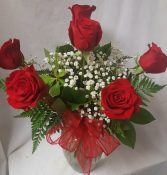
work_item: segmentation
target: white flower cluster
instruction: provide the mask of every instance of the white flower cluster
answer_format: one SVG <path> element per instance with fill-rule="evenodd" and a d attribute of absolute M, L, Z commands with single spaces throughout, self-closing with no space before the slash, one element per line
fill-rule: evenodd
<path fill-rule="evenodd" d="M 27 64 L 30 65 L 34 65 L 34 66 L 36 70 L 45 69 L 45 70 L 48 69 L 49 71 L 48 64 L 47 66 L 44 62 L 44 64 L 42 63 L 38 63 L 37 57 L 36 55 L 33 59 L 32 55 L 29 56 L 31 57 L 27 62 Z"/>
<path fill-rule="evenodd" d="M 77 88 L 76 83 L 79 78 L 82 74 L 82 69 L 80 69 L 82 63 L 82 59 L 81 55 L 76 56 L 75 57 L 74 52 L 68 52 L 63 54 L 59 53 L 58 54 L 58 59 L 59 69 L 60 67 L 62 68 L 57 71 L 61 71 L 59 70 L 64 69 L 66 74 L 65 82 L 64 86 L 69 86 L 71 88 L 75 88 L 73 89 L 78 90 L 78 86 Z"/>
<path fill-rule="evenodd" d="M 133 58 L 137 63 L 138 61 L 138 60 L 140 57 L 140 53 L 135 53 L 137 54 L 134 54 Z"/>
<path fill-rule="evenodd" d="M 53 68 L 55 68 L 55 53 L 51 52 L 49 53 L 49 57 L 44 58 L 44 63 L 47 64 L 49 63 L 52 67 Z"/>
<path fill-rule="evenodd" d="M 82 117 L 86 117 L 90 119 L 104 120 L 108 123 L 110 123 L 110 119 L 103 113 L 102 114 L 99 110 L 99 106 L 95 103 L 93 104 L 86 104 L 82 107 L 78 107 L 76 110 L 80 115 Z"/>
<path fill-rule="evenodd" d="M 65 81 L 64 86 L 67 87 L 67 86 L 76 90 L 80 90 L 84 91 L 85 95 L 85 97 L 90 99 L 92 101 L 97 101 L 101 100 L 101 89 L 108 85 L 114 81 L 119 78 L 126 78 L 127 74 L 127 70 L 125 67 L 126 60 L 121 50 L 120 50 L 113 45 L 112 46 L 111 50 L 111 54 L 112 55 L 108 56 L 106 54 L 101 51 L 97 52 L 90 52 L 89 55 L 89 65 L 86 61 L 85 65 L 83 65 L 83 55 L 81 54 L 75 54 L 73 51 L 64 53 L 58 53 L 58 61 L 59 67 L 58 72 L 65 71 Z M 80 111 L 78 111 L 82 116 L 86 116 L 89 118 L 101 120 L 106 120 L 104 121 L 109 122 L 108 116 L 107 118 L 106 115 L 99 112 L 99 106 L 94 104 L 93 103 L 93 108 L 87 108 L 87 110 L 91 110 L 85 112 L 86 109 L 77 109 Z M 55 67 L 55 54 L 57 53 L 50 53 L 49 58 L 45 58 L 43 62 L 48 63 L 52 66 L 53 70 Z"/>
<path fill-rule="evenodd" d="M 36 55 L 33 59 L 32 55 L 30 55 L 31 57 L 27 62 L 28 64 L 32 64 L 36 63 L 37 56 Z"/>
<path fill-rule="evenodd" d="M 89 65 L 85 65 L 84 68 L 85 69 L 84 78 L 83 84 L 85 85 L 85 89 L 89 91 L 91 88 L 92 86 L 94 90 L 90 94 L 86 94 L 87 99 L 88 98 L 92 98 L 94 100 L 99 100 L 101 97 L 101 89 L 108 85 L 112 82 L 118 78 L 126 78 L 127 73 L 127 69 L 125 68 L 125 64 L 127 60 L 123 57 L 122 51 L 112 45 L 112 49 L 111 54 L 108 58 L 106 55 L 106 54 L 101 51 L 99 53 L 95 53 L 91 52 L 90 53 L 89 57 L 90 61 Z M 116 73 L 114 76 L 113 73 L 117 67 Z"/>

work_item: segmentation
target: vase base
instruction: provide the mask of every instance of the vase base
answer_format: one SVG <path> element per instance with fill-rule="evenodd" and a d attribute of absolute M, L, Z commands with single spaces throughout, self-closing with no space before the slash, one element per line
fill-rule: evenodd
<path fill-rule="evenodd" d="M 63 152 L 66 159 L 71 168 L 75 171 L 79 173 L 83 173 L 82 169 L 77 159 L 76 155 L 76 151 L 72 152 L 68 152 L 68 151 L 63 149 Z M 92 161 L 91 170 L 90 170 L 91 172 L 94 168 L 95 169 L 96 166 L 98 162 L 102 155 L 102 154 L 96 158 L 93 158 Z"/>

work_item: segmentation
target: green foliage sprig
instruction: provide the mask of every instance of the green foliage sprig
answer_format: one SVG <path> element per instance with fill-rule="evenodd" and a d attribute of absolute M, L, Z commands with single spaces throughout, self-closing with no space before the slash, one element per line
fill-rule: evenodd
<path fill-rule="evenodd" d="M 133 87 L 137 90 L 136 91 L 138 94 L 142 99 L 143 100 L 147 102 L 150 102 L 148 98 L 145 96 L 148 96 L 153 97 L 152 93 L 155 93 L 163 89 L 166 85 L 163 85 L 161 86 L 152 81 L 152 79 L 146 76 L 144 76 L 144 78 L 140 81 L 138 73 L 133 79 L 131 82 L 132 86 L 135 86 Z"/>
<path fill-rule="evenodd" d="M 4 92 L 6 92 L 6 87 L 5 82 L 6 80 L 5 79 L 1 79 L 0 82 L 0 89 L 3 89 Z"/>
<path fill-rule="evenodd" d="M 36 73 L 40 75 L 44 75 L 53 76 L 54 75 L 53 72 L 48 69 L 42 69 L 44 70 L 39 70 L 35 71 L 38 72 Z"/>
<path fill-rule="evenodd" d="M 29 111 L 24 111 L 20 114 L 14 117 L 15 118 L 23 118 L 30 117 L 31 121 L 32 137 L 33 143 L 33 147 L 32 154 L 34 153 L 42 140 L 42 138 L 44 139 L 48 131 L 54 126 L 59 123 L 62 119 L 61 115 L 60 115 L 53 111 L 41 100 L 37 105 L 36 108 L 33 108 Z"/>

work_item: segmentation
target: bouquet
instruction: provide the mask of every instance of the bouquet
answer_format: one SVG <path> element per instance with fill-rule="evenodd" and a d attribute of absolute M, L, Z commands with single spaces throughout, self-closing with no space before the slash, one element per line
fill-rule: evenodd
<path fill-rule="evenodd" d="M 92 159 L 96 158 L 104 152 L 108 156 L 122 143 L 134 149 L 136 138 L 135 128 L 132 123 L 141 124 L 147 124 L 155 120 L 152 114 L 146 109 L 149 102 L 148 96 L 153 98 L 153 94 L 163 89 L 166 85 L 158 85 L 152 79 L 148 77 L 148 73 L 155 74 L 165 72 L 167 65 L 167 57 L 156 44 L 149 45 L 149 50 L 142 55 L 136 54 L 133 57 L 125 56 L 122 51 L 110 43 L 104 44 L 100 44 L 103 33 L 99 22 L 90 19 L 92 12 L 97 8 L 94 6 L 76 4 L 69 8 L 72 13 L 72 18 L 68 30 L 71 43 L 67 42 L 65 45 L 56 47 L 55 51 L 51 52 L 44 48 L 45 57 L 42 65 L 38 64 L 35 58 L 27 62 L 20 48 L 20 41 L 17 39 L 11 39 L 3 44 L 0 50 L 0 67 L 9 70 L 17 69 L 10 73 L 8 77 L 0 80 L 0 88 L 4 90 L 8 95 L 7 102 L 14 108 L 21 110 L 21 113 L 14 118 L 24 118 L 29 117 L 32 125 L 33 154 L 44 137 L 51 145 L 58 144 L 69 152 L 74 152 L 84 174 L 89 174 L 91 169 Z M 136 66 L 132 68 L 126 68 L 126 62 L 130 59 L 135 59 Z M 61 136 L 57 140 L 53 141 L 51 137 L 54 133 L 59 132 L 59 129 L 63 131 Z"/>

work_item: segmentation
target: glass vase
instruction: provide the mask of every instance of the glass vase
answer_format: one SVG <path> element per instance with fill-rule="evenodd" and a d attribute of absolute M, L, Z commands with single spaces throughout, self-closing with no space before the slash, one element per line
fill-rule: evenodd
<path fill-rule="evenodd" d="M 66 151 L 68 150 L 63 149 L 63 152 L 66 159 L 68 163 L 71 167 L 71 168 L 77 172 L 82 173 L 83 173 L 82 169 L 78 161 L 76 154 L 76 150 L 72 152 Z M 100 159 L 102 155 L 102 154 L 96 158 L 93 158 L 92 160 L 91 171 L 95 168 Z"/>

